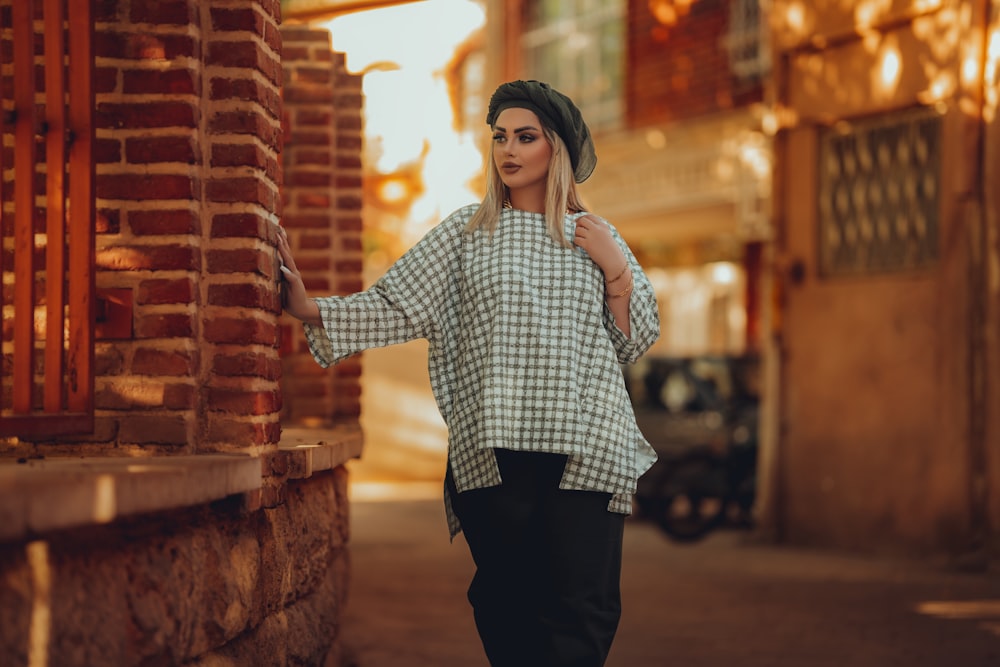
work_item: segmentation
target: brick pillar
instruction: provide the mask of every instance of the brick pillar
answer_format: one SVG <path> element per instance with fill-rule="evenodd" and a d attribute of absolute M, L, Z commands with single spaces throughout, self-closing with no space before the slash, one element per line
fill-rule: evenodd
<path fill-rule="evenodd" d="M 280 212 L 278 156 L 281 140 L 279 0 L 216 0 L 200 3 L 204 26 L 203 135 L 205 139 L 202 154 L 206 175 L 204 214 L 209 224 L 203 235 L 205 268 L 201 284 L 202 349 L 208 356 L 201 375 L 204 391 L 198 410 L 205 444 L 215 448 L 276 443 L 280 437 L 280 363 L 277 356 L 277 261 L 273 245 Z"/>
<path fill-rule="evenodd" d="M 329 31 L 298 25 L 282 27 L 283 50 L 285 142 L 283 152 L 283 222 L 308 291 L 316 295 L 348 294 L 361 289 L 361 205 L 362 94 L 360 77 L 346 73 L 343 54 L 332 52 Z M 282 322 L 282 347 L 284 370 L 285 415 L 287 422 L 325 424 L 358 417 L 360 410 L 360 355 L 327 369 L 321 369 L 309 354 L 300 324 L 286 317 Z"/>
<path fill-rule="evenodd" d="M 278 0 L 165 0 L 158 2 L 120 0 L 97 3 L 97 126 L 98 288 L 127 295 L 132 304 L 131 331 L 127 326 L 98 341 L 96 402 L 98 429 L 90 441 L 130 449 L 167 449 L 174 452 L 229 451 L 276 443 L 280 432 L 277 418 L 280 407 L 274 231 L 279 218 L 278 155 L 280 140 L 280 5 Z"/>

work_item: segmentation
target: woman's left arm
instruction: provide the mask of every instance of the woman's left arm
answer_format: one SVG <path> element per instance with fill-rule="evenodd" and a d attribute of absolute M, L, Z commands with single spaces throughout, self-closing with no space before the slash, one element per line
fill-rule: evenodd
<path fill-rule="evenodd" d="M 610 224 L 591 214 L 587 214 L 577 219 L 574 243 L 585 251 L 605 275 L 605 300 L 606 324 L 621 363 L 632 363 L 648 349 L 659 336 L 659 317 L 655 296 L 652 287 L 633 254 L 619 234 Z"/>

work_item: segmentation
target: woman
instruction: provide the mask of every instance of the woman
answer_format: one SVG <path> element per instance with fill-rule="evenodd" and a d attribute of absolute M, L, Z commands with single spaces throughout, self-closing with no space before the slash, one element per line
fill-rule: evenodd
<path fill-rule="evenodd" d="M 501 85 L 491 98 L 486 122 L 493 128 L 492 159 L 487 160 L 488 190 L 482 203 L 457 210 L 426 235 L 369 290 L 344 297 L 308 299 L 283 233 L 278 240 L 288 287 L 287 312 L 304 321 L 309 348 L 323 367 L 362 350 L 424 337 L 429 340 L 429 372 L 436 401 L 450 432 L 445 497 L 452 537 L 463 530 L 477 569 L 468 593 L 479 633 L 492 666 L 598 666 L 604 664 L 621 616 L 619 586 L 623 527 L 637 479 L 656 458 L 637 427 L 618 363 L 632 363 L 658 338 L 658 314 L 652 288 L 626 244 L 610 225 L 584 210 L 575 187 L 590 175 L 597 161 L 590 133 L 573 101 L 542 82 L 516 81 Z"/>

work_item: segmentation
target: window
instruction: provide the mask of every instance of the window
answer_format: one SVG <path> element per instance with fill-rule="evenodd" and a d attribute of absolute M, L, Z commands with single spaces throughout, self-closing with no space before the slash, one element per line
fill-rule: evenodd
<path fill-rule="evenodd" d="M 526 5 L 525 30 L 522 37 L 522 47 L 524 58 L 524 77 L 545 81 L 573 99 L 582 110 L 592 130 L 613 129 L 620 125 L 623 114 L 623 89 L 625 50 L 624 4 L 619 0 L 539 0 Z"/>
<path fill-rule="evenodd" d="M 766 75 L 770 68 L 770 59 L 768 51 L 765 26 L 762 15 L 761 0 L 731 0 L 728 33 L 723 43 L 729 54 L 730 68 L 736 78 L 749 83 L 758 81 Z"/>
<path fill-rule="evenodd" d="M 938 225 L 941 167 L 941 116 L 932 109 L 918 109 L 906 112 L 895 112 L 853 123 L 842 123 L 825 131 L 820 138 L 819 165 L 819 247 L 822 275 L 852 275 L 921 269 L 933 264 L 938 255 Z"/>

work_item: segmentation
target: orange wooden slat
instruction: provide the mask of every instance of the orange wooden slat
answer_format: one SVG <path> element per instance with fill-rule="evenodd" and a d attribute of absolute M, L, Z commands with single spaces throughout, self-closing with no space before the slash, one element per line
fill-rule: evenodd
<path fill-rule="evenodd" d="M 44 409 L 48 412 L 57 412 L 62 408 L 64 361 L 64 323 L 66 258 L 65 253 L 65 196 L 66 134 L 65 71 L 63 60 L 65 51 L 64 24 L 64 4 L 62 0 L 44 0 L 45 101 L 47 133 L 46 139 L 46 317 L 44 392 Z"/>
<path fill-rule="evenodd" d="M 69 126 L 72 136 L 69 153 L 69 270 L 71 278 L 69 290 L 69 347 L 67 357 L 68 385 L 68 409 L 73 412 L 89 413 L 93 420 L 94 392 L 94 334 L 96 307 L 95 264 L 95 170 L 93 155 L 94 139 L 94 72 L 93 41 L 94 35 L 93 0 L 80 0 L 69 4 Z"/>
<path fill-rule="evenodd" d="M 15 169 L 14 192 L 14 346 L 12 407 L 15 413 L 28 413 L 32 406 L 34 343 L 33 329 L 34 289 L 35 273 L 34 269 L 35 163 L 35 129 L 36 119 L 35 100 L 34 31 L 33 24 L 34 0 L 18 0 L 12 7 L 14 81 L 15 138 L 14 163 Z"/>
<path fill-rule="evenodd" d="M 4 184 L 2 176 L 4 172 L 5 165 L 4 161 L 5 151 L 0 140 L 0 315 L 4 307 L 5 299 L 2 277 L 5 271 L 4 252 L 5 229 L 4 225 L 5 221 L 3 191 Z M 7 130 L 7 109 L 0 107 L 0 139 L 2 139 Z M 0 406 L 4 405 L 3 398 L 6 389 L 2 375 L 0 373 Z M 0 34 L 3 34 L 7 27 L 4 22 L 5 14 L 0 11 Z M 5 65 L 4 50 L 0 48 L 0 72 Z M 3 355 L 0 349 L 0 362 Z M 0 336 L 0 343 L 2 343 L 2 336 Z M 4 96 L 0 95 L 1 102 Z"/>

